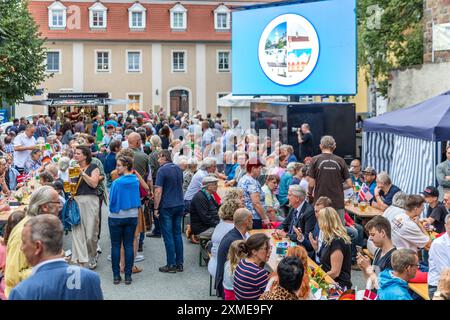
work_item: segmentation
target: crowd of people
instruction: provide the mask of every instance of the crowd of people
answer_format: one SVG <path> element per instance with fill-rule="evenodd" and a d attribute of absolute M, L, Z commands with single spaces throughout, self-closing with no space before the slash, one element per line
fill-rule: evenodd
<path fill-rule="evenodd" d="M 309 284 L 308 259 L 314 260 L 343 291 L 352 287 L 352 270 L 361 270 L 380 299 L 413 299 L 407 283 L 426 272 L 430 298 L 448 299 L 450 291 L 450 179 L 449 164 L 439 165 L 438 188 L 431 186 L 424 188 L 422 195 L 408 195 L 395 186 L 388 173 L 369 167 L 363 170 L 357 158 L 348 167 L 343 158 L 334 154 L 336 143 L 332 136 L 320 137 L 320 154 L 314 155 L 314 138 L 308 124 L 304 123 L 298 131 L 299 154 L 295 156 L 294 147 L 241 128 L 238 118 L 227 124 L 220 114 L 203 117 L 200 113 L 167 115 L 161 110 L 145 120 L 141 116 L 110 114 L 107 120 L 96 114 L 88 128 L 77 111 L 67 115 L 62 124 L 49 117 L 34 117 L 31 124 L 24 119 L 15 119 L 10 130 L 2 135 L 0 166 L 0 210 L 7 212 L 15 194 L 37 181 L 39 186 L 33 190 L 25 211 L 12 211 L 7 221 L 0 246 L 1 299 L 103 299 L 99 276 L 94 272 L 102 249 L 98 244 L 101 235 L 102 210 L 106 208 L 111 248 L 110 258 L 114 284 L 126 283 L 132 285 L 132 274 L 144 271 L 135 264 L 143 259 L 144 237 L 163 238 L 167 263 L 158 269 L 164 273 L 184 272 L 183 221 L 187 216 L 186 236 L 193 245 L 205 246 L 210 253 L 208 268 L 218 296 L 228 300 L 279 300 L 313 299 Z M 251 234 L 253 229 L 275 229 L 274 237 L 288 239 L 292 245 L 274 271 L 268 265 L 272 247 L 270 237 L 262 233 Z M 352 219 L 345 209 L 346 198 L 366 202 L 383 213 L 368 221 Z M 69 251 L 63 249 L 64 231 L 71 232 L 72 246 Z M 430 238 L 431 230 L 440 236 L 434 240 Z M 445 161 L 450 163 L 450 146 Z M 366 247 L 372 260 L 363 251 Z"/>

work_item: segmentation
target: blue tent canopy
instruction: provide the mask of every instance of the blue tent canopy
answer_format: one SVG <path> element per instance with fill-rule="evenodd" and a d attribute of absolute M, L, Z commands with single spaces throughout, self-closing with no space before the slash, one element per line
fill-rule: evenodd
<path fill-rule="evenodd" d="M 450 140 L 450 91 L 442 94 L 410 107 L 383 114 L 377 117 L 364 121 L 364 131 L 369 132 L 390 133 L 392 134 L 431 141 L 446 141 Z"/>

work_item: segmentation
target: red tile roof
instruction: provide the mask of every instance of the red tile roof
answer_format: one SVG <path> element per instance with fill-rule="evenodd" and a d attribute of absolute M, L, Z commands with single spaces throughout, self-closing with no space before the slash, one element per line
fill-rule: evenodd
<path fill-rule="evenodd" d="M 69 7 L 73 5 L 80 7 L 81 19 L 81 24 L 80 29 L 50 30 L 48 26 L 48 7 L 54 2 L 32 1 L 29 4 L 29 9 L 38 24 L 43 36 L 51 40 L 130 40 L 173 41 L 231 41 L 231 31 L 215 31 L 214 26 L 214 10 L 218 7 L 219 1 L 216 5 L 190 4 L 184 1 L 183 6 L 188 10 L 187 23 L 187 30 L 183 32 L 177 31 L 171 31 L 170 24 L 170 9 L 176 4 L 151 4 L 141 3 L 147 10 L 147 18 L 145 31 L 130 31 L 128 24 L 128 9 L 134 3 L 102 3 L 108 8 L 107 17 L 107 30 L 91 30 L 89 26 L 89 12 L 88 8 L 94 4 L 94 2 L 72 2 L 64 1 L 63 4 L 68 8 L 67 17 L 68 22 L 71 18 L 72 14 L 70 13 Z"/>

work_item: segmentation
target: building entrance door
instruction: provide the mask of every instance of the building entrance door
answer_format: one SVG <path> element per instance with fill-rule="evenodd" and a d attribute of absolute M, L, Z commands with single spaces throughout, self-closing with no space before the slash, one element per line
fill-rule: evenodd
<path fill-rule="evenodd" d="M 170 112 L 171 114 L 175 114 L 180 111 L 184 113 L 189 113 L 189 92 L 186 90 L 174 90 L 170 91 Z"/>

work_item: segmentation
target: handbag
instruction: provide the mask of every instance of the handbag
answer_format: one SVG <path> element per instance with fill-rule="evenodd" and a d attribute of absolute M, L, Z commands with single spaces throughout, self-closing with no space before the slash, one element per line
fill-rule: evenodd
<path fill-rule="evenodd" d="M 62 210 L 63 223 L 65 231 L 66 230 L 71 230 L 71 227 L 74 226 L 79 225 L 81 222 L 79 207 L 75 199 L 74 198 L 75 196 L 82 179 L 83 178 L 79 177 L 76 187 L 75 191 L 65 203 Z"/>

